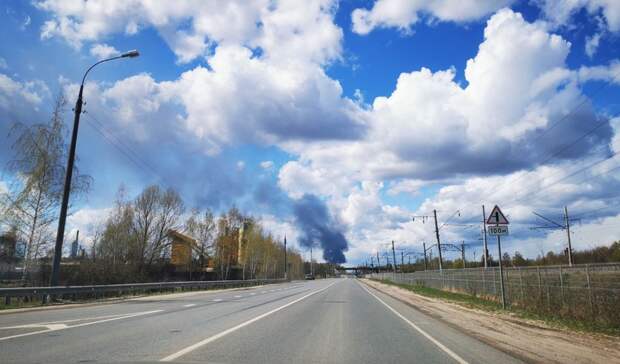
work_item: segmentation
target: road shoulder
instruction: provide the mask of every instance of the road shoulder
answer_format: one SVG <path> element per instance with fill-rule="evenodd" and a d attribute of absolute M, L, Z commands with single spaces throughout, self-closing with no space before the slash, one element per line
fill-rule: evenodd
<path fill-rule="evenodd" d="M 620 363 L 620 339 L 611 337 L 574 332 L 548 327 L 540 323 L 517 318 L 509 314 L 491 313 L 461 306 L 456 304 L 422 296 L 402 288 L 362 278 L 361 282 L 390 296 L 426 314 L 442 321 L 496 348 L 533 362 L 584 363 L 600 362 L 611 363 Z"/>

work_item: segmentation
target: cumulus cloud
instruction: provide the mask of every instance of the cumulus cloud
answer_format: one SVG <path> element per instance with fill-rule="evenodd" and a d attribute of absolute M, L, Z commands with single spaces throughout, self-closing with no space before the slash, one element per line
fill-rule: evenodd
<path fill-rule="evenodd" d="M 456 70 L 431 71 L 427 69 L 401 74 L 391 95 L 375 99 L 370 109 L 363 112 L 369 128 L 366 139 L 336 143 L 320 142 L 312 145 L 288 146 L 290 150 L 301 155 L 300 161 L 288 162 L 280 171 L 281 186 L 292 194 L 301 195 L 305 187 L 332 194 L 329 190 L 335 186 L 350 187 L 355 180 L 366 179 L 375 180 L 404 178 L 426 180 L 448 179 L 475 174 L 503 174 L 534 166 L 544 161 L 552 163 L 581 157 L 590 153 L 604 152 L 612 133 L 605 117 L 596 114 L 581 91 L 581 83 L 597 77 L 608 77 L 613 65 L 575 71 L 567 68 L 565 62 L 571 45 L 559 36 L 548 33 L 543 23 L 527 23 L 520 14 L 505 9 L 500 11 L 489 20 L 477 55 L 468 61 L 465 71 L 466 85 L 462 86 L 454 80 Z M 575 141 L 586 132 L 591 134 L 571 147 L 559 152 L 569 141 Z M 290 181 L 305 181 L 296 185 Z"/>
<path fill-rule="evenodd" d="M 110 57 L 115 56 L 120 54 L 120 52 L 113 47 L 104 43 L 102 44 L 94 44 L 90 49 L 90 54 L 95 57 L 99 59 L 109 58 Z"/>
<path fill-rule="evenodd" d="M 202 141 L 209 154 L 217 154 L 224 146 L 247 142 L 273 144 L 294 140 L 357 139 L 366 131 L 357 103 L 343 96 L 341 84 L 325 74 L 324 65 L 341 58 L 342 30 L 333 23 L 336 2 L 321 0 L 302 2 L 284 1 L 273 4 L 266 1 L 248 2 L 226 2 L 222 9 L 219 3 L 182 1 L 178 3 L 137 1 L 109 2 L 91 1 L 72 6 L 65 2 L 48 0 L 39 2 L 37 6 L 53 15 L 42 32 L 44 37 L 58 36 L 78 45 L 85 41 L 95 41 L 109 34 L 121 31 L 131 24 L 156 27 L 181 61 L 189 61 L 202 54 L 206 47 L 210 48 L 207 66 L 199 66 L 183 73 L 177 80 L 159 83 L 146 76 L 118 83 L 107 93 L 117 101 L 120 114 L 125 120 L 135 119 L 136 109 L 131 103 L 138 100 L 138 109 L 149 108 L 159 109 L 164 103 L 181 109 L 174 117 Z M 96 44 L 91 49 L 91 53 L 103 56 L 115 51 L 105 44 Z"/>
<path fill-rule="evenodd" d="M 273 161 L 263 161 L 260 163 L 260 167 L 267 170 L 272 169 L 274 165 Z"/>
<path fill-rule="evenodd" d="M 37 8 L 50 13 L 52 18 L 44 23 L 41 32 L 42 38 L 61 37 L 74 46 L 79 47 L 85 42 L 93 42 L 112 34 L 123 32 L 134 34 L 144 27 L 153 27 L 158 31 L 177 56 L 179 62 L 185 63 L 204 55 L 210 47 L 216 44 L 235 44 L 260 49 L 268 56 L 282 59 L 292 57 L 298 60 L 309 60 L 321 63 L 339 57 L 342 32 L 332 21 L 336 5 L 333 0 L 297 1 L 281 1 L 276 4 L 263 0 L 249 2 L 241 0 L 223 2 L 182 0 L 173 2 L 140 0 L 94 0 L 76 3 L 57 0 L 43 0 L 36 3 Z"/>
<path fill-rule="evenodd" d="M 25 103 L 32 107 L 39 107 L 41 104 L 44 98 L 50 96 L 50 91 L 44 82 L 38 80 L 21 82 L 14 79 L 4 74 L 0 74 L 0 108 L 9 111 L 14 108 L 14 106 L 22 105 Z"/>
<path fill-rule="evenodd" d="M 537 2 L 544 14 L 554 26 L 569 26 L 572 18 L 579 10 L 584 9 L 591 15 L 597 15 L 601 14 L 605 20 L 606 27 L 612 32 L 616 32 L 620 31 L 620 2 L 613 0 L 584 0 L 570 1 L 548 0 L 538 0 Z"/>
<path fill-rule="evenodd" d="M 360 8 L 353 11 L 351 15 L 354 33 L 367 34 L 377 27 L 394 27 L 406 32 L 412 32 L 412 26 L 420 20 L 423 16 L 427 15 L 432 19 L 437 19 L 441 21 L 464 22 L 477 20 L 484 16 L 510 4 L 514 0 L 486 0 L 482 1 L 476 0 L 418 0 L 414 1 L 404 0 L 377 0 L 370 10 Z"/>

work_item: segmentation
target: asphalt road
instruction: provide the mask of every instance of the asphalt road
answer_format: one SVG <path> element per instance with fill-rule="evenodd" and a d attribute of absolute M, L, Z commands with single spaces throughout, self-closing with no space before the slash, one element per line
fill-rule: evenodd
<path fill-rule="evenodd" d="M 296 282 L 230 291 L 192 293 L 152 297 L 110 304 L 4 314 L 0 314 L 0 363 L 148 362 L 167 361 L 186 363 L 192 362 L 223 363 L 514 363 L 518 360 L 353 279 L 331 279 Z"/>

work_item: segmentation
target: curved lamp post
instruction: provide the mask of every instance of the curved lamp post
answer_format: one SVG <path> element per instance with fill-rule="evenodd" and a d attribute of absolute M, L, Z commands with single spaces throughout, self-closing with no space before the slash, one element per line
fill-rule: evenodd
<path fill-rule="evenodd" d="M 102 63 L 123 58 L 133 58 L 139 56 L 138 50 L 132 50 L 117 56 L 102 60 L 97 62 L 87 69 L 83 77 L 80 87 L 77 101 L 74 110 L 75 114 L 70 147 L 66 172 L 63 195 L 60 213 L 57 233 L 54 254 L 50 283 L 50 287 L 58 285 L 58 280 L 60 264 L 67 212 L 70 193 L 75 154 L 79 123 L 83 102 L 82 98 L 85 79 L 89 72 L 96 66 Z"/>

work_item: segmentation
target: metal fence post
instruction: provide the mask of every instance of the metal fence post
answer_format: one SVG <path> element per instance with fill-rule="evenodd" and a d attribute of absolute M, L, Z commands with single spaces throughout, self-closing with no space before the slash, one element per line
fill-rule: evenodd
<path fill-rule="evenodd" d="M 586 272 L 587 284 L 589 299 L 590 306 L 592 315 L 594 316 L 595 315 L 595 311 L 594 307 L 592 290 L 590 274 L 589 270 L 589 266 L 590 265 L 586 264 Z"/>
<path fill-rule="evenodd" d="M 482 295 L 485 296 L 487 295 L 486 288 L 485 275 L 486 277 L 486 268 L 484 269 L 480 269 L 480 270 L 482 277 Z"/>
<path fill-rule="evenodd" d="M 524 301 L 524 293 L 523 280 L 523 276 L 521 267 L 518 267 L 520 283 L 521 298 L 522 304 Z"/>
<path fill-rule="evenodd" d="M 541 275 L 540 271 L 540 267 L 537 267 L 538 284 L 539 292 L 539 301 L 541 301 L 543 300 L 542 283 Z"/>
<path fill-rule="evenodd" d="M 559 269 L 560 286 L 561 296 L 561 300 L 563 306 L 565 303 L 565 297 L 564 290 L 563 279 L 562 266 L 560 266 Z"/>

